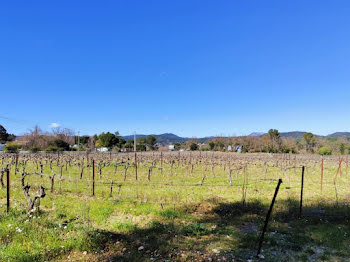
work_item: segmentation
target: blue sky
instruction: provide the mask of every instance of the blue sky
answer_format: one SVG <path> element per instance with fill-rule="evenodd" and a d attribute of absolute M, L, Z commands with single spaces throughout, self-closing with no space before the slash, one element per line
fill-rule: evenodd
<path fill-rule="evenodd" d="M 276 128 L 282 131 L 305 130 L 320 134 L 327 134 L 336 131 L 350 131 L 349 113 L 350 81 L 350 1 L 340 1 L 175 1 L 13 1 L 0 2 L 0 121 L 11 133 L 20 134 L 37 124 L 47 131 L 53 122 L 84 134 L 92 134 L 117 130 L 124 135 L 136 132 L 145 134 L 171 132 L 182 136 L 197 137 L 213 135 L 240 135 Z"/>

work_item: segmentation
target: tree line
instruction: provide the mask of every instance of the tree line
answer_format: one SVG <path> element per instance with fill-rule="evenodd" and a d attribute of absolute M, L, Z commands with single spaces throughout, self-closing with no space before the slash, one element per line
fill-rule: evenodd
<path fill-rule="evenodd" d="M 193 151 L 197 150 L 210 151 L 234 151 L 237 146 L 241 147 L 242 153 L 256 153 L 260 152 L 271 153 L 315 153 L 323 155 L 340 154 L 350 154 L 350 137 L 336 138 L 332 138 L 318 137 L 311 133 L 305 133 L 300 140 L 289 137 L 281 137 L 280 132 L 276 129 L 270 129 L 267 134 L 256 137 L 252 136 L 232 137 L 216 137 L 208 140 L 204 143 L 200 143 L 199 139 L 190 139 L 184 143 L 174 143 L 174 150 L 184 149 Z M 86 150 L 92 150 L 96 148 L 104 147 L 111 151 L 133 151 L 134 147 L 134 139 L 126 141 L 118 132 L 104 132 L 90 136 L 76 136 L 74 131 L 70 129 L 58 127 L 51 130 L 51 132 L 44 132 L 38 125 L 23 135 L 18 137 L 14 142 L 15 136 L 7 133 L 6 129 L 0 124 L 0 143 L 6 143 L 5 150 L 10 151 L 16 151 L 20 149 L 27 150 L 34 152 L 39 151 L 63 151 Z M 149 151 L 158 150 L 157 139 L 153 136 L 140 137 L 136 141 L 136 151 Z"/>
<path fill-rule="evenodd" d="M 267 134 L 261 136 L 225 137 L 218 137 L 208 140 L 202 150 L 221 151 L 226 151 L 229 145 L 234 149 L 235 146 L 242 146 L 242 152 L 259 153 L 257 152 L 276 153 L 306 153 L 326 155 L 337 154 L 350 154 L 350 137 L 334 138 L 319 137 L 309 132 L 304 134 L 300 140 L 295 139 L 291 137 L 281 137 L 280 132 L 276 129 L 270 129 Z"/>
<path fill-rule="evenodd" d="M 45 132 L 37 125 L 26 133 L 18 137 L 14 142 L 15 136 L 8 134 L 5 128 L 0 125 L 0 143 L 6 143 L 5 150 L 13 152 L 20 150 L 18 149 L 27 150 L 32 152 L 43 151 L 65 151 L 88 150 L 92 150 L 96 148 L 103 147 L 107 148 L 108 150 L 119 151 L 132 151 L 134 147 L 134 140 L 132 139 L 127 141 L 119 135 L 119 132 L 103 132 L 100 134 L 92 136 L 76 136 L 74 131 L 70 129 L 58 127 L 53 129 L 49 132 Z M 136 141 L 136 147 L 137 151 L 149 151 L 157 149 L 157 141 L 154 136 L 140 137 Z"/>

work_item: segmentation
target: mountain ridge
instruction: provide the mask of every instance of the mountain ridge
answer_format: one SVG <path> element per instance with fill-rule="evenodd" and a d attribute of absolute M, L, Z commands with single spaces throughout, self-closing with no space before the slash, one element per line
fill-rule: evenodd
<path fill-rule="evenodd" d="M 137 139 L 141 137 L 155 136 L 156 139 L 159 144 L 165 145 L 177 143 L 184 143 L 189 140 L 194 138 L 185 137 L 181 137 L 172 133 L 164 133 L 162 134 L 157 134 L 159 135 L 153 134 L 146 135 L 144 134 L 137 134 L 136 137 Z M 305 131 L 293 131 L 289 132 L 282 132 L 280 133 L 281 137 L 286 138 L 290 137 L 295 139 L 297 140 L 301 140 L 304 134 L 308 132 Z M 332 138 L 350 137 L 350 132 L 336 132 L 330 134 L 326 136 L 323 136 L 315 134 L 315 136 L 321 137 Z M 198 139 L 201 143 L 205 143 L 208 140 L 216 137 L 218 136 L 207 136 L 209 137 L 195 138 Z M 249 135 L 246 136 L 258 137 L 263 135 L 267 133 L 259 132 L 254 132 Z M 134 139 L 134 135 L 127 135 L 122 137 L 127 140 L 132 139 Z"/>

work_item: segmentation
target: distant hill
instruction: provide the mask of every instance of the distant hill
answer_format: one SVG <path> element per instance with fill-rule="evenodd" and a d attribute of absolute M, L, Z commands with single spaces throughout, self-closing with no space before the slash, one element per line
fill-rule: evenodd
<path fill-rule="evenodd" d="M 140 134 L 136 134 L 136 138 L 151 136 L 151 135 L 156 137 L 157 142 L 163 145 L 165 145 L 177 143 L 184 143 L 190 139 L 192 138 L 185 137 L 181 137 L 171 133 L 165 133 L 163 134 L 156 135 L 152 134 L 148 135 Z M 304 131 L 294 131 L 290 132 L 282 132 L 280 133 L 281 137 L 286 138 L 293 138 L 297 140 L 301 140 L 306 132 Z M 350 132 L 338 132 L 325 136 L 315 135 L 319 137 L 337 138 L 346 137 L 350 137 Z M 215 137 L 216 136 L 211 136 L 207 137 L 199 138 L 200 143 L 205 143 L 209 140 Z M 249 136 L 253 136 L 258 137 L 263 135 L 266 133 L 260 132 L 254 132 L 249 135 Z M 122 136 L 125 140 L 134 139 L 134 135 L 128 135 L 126 136 Z"/>
<path fill-rule="evenodd" d="M 303 135 L 307 132 L 297 131 L 293 131 L 295 132 L 288 132 L 280 133 L 281 135 L 281 137 L 291 137 L 297 140 L 298 140 L 302 139 Z M 337 132 L 330 134 L 326 136 L 323 136 L 315 134 L 313 135 L 320 137 L 333 138 L 350 137 L 350 132 Z"/>
<path fill-rule="evenodd" d="M 302 138 L 302 136 L 307 132 L 297 131 L 294 131 L 290 132 L 281 132 L 280 135 L 281 137 L 288 138 L 293 138 L 297 140 L 303 139 Z M 248 136 L 259 137 L 263 135 L 267 133 L 259 132 L 254 132 Z"/>
<path fill-rule="evenodd" d="M 136 135 L 136 139 L 143 137 L 152 136 L 156 137 L 157 143 L 164 145 L 178 143 L 182 143 L 186 142 L 189 138 L 180 137 L 174 134 L 170 133 L 163 133 L 165 134 L 156 135 L 152 134 L 148 135 L 144 135 L 142 134 Z M 128 141 L 130 139 L 134 139 L 134 135 L 127 135 L 129 136 L 124 136 L 122 137 Z"/>
<path fill-rule="evenodd" d="M 334 138 L 349 137 L 350 137 L 350 132 L 338 132 L 331 134 L 326 137 Z"/>
<path fill-rule="evenodd" d="M 261 136 L 265 134 L 264 132 L 254 132 L 252 133 L 248 136 L 253 136 L 257 137 Z"/>
<path fill-rule="evenodd" d="M 281 137 L 287 138 L 289 137 L 293 138 L 297 140 L 301 140 L 304 134 L 308 132 L 300 131 L 293 131 L 291 132 L 282 132 L 280 133 Z"/>

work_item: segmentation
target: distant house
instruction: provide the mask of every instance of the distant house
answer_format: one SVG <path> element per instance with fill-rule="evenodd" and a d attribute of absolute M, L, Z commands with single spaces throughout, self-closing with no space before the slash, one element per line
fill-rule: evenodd
<path fill-rule="evenodd" d="M 201 149 L 207 146 L 205 143 L 199 143 L 198 146 L 199 149 Z"/>
<path fill-rule="evenodd" d="M 168 148 L 170 151 L 174 151 L 175 149 L 175 145 L 169 145 Z"/>
<path fill-rule="evenodd" d="M 100 147 L 95 149 L 97 150 L 95 151 L 101 152 L 105 152 L 109 151 L 107 147 Z"/>
<path fill-rule="evenodd" d="M 239 153 L 241 153 L 243 148 L 243 146 L 236 146 L 235 151 Z"/>
<path fill-rule="evenodd" d="M 0 144 L 0 151 L 3 151 L 4 149 L 5 144 Z"/>
<path fill-rule="evenodd" d="M 227 148 L 227 151 L 232 151 L 232 146 L 230 144 Z"/>
<path fill-rule="evenodd" d="M 134 148 L 123 148 L 122 147 L 121 152 L 133 152 L 134 150 Z"/>

